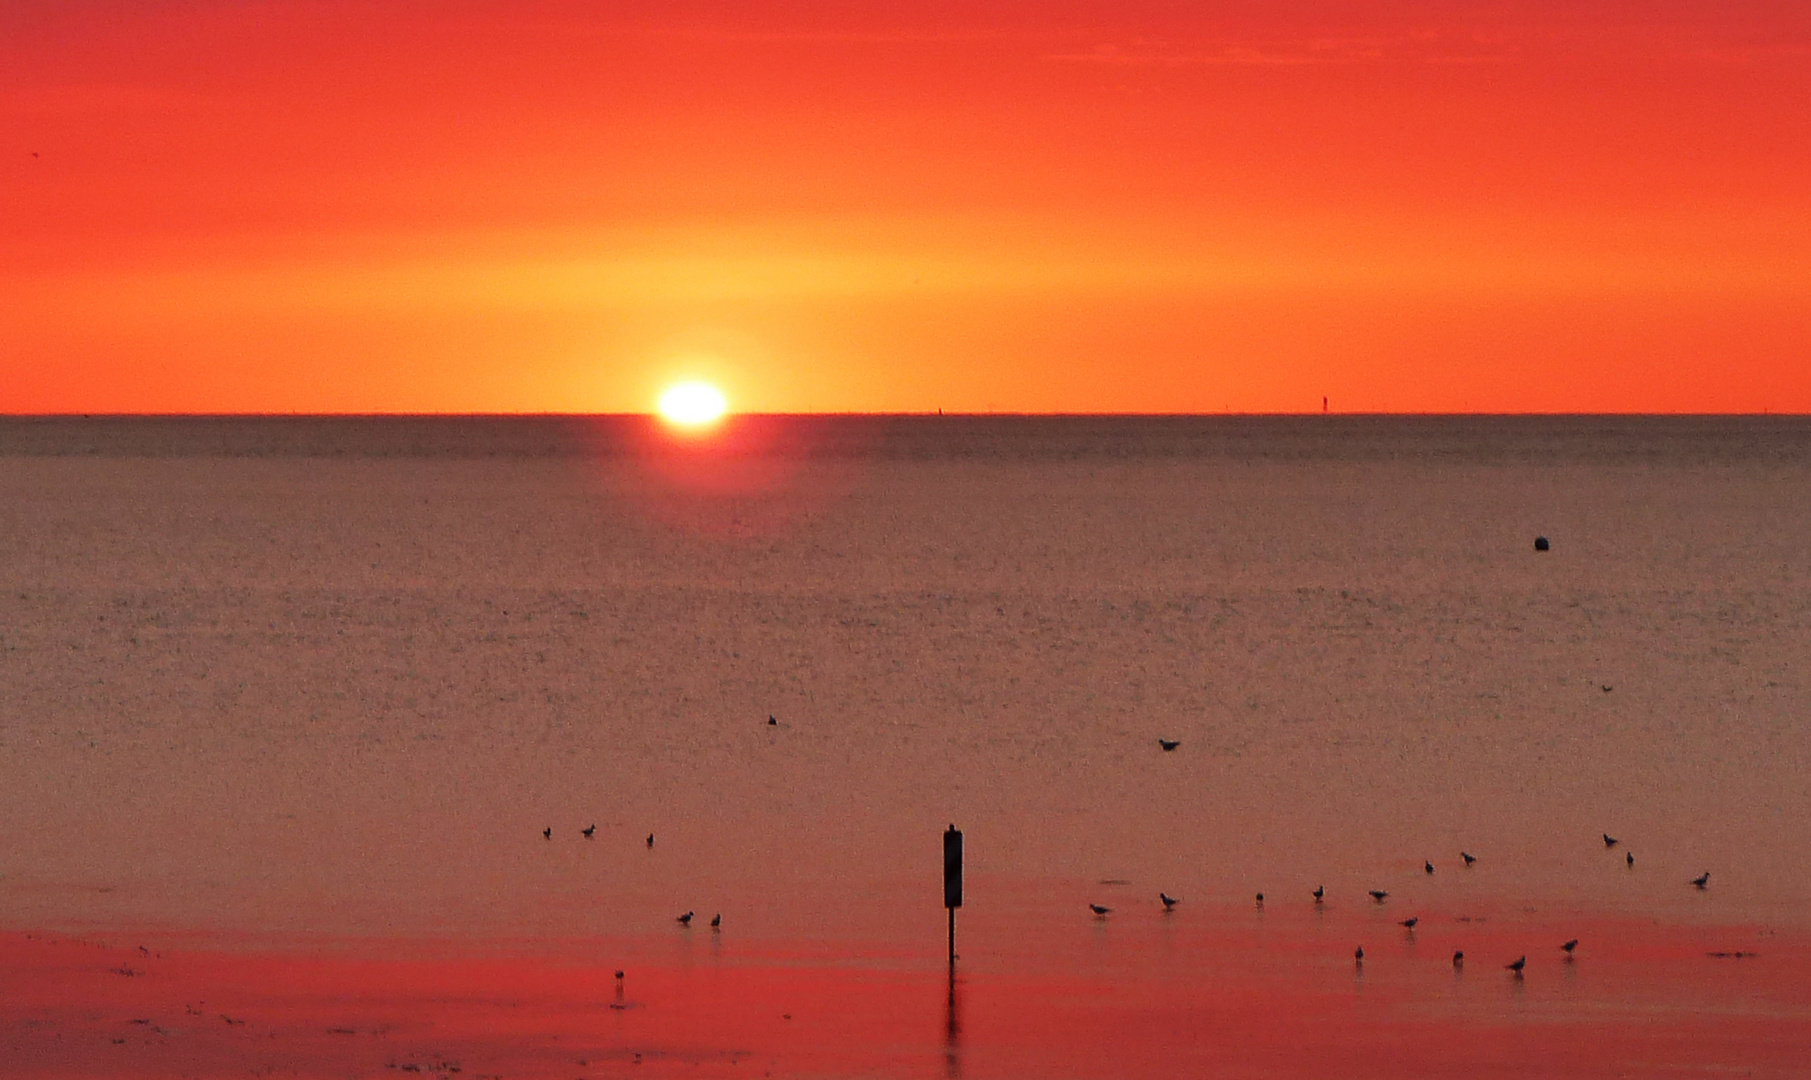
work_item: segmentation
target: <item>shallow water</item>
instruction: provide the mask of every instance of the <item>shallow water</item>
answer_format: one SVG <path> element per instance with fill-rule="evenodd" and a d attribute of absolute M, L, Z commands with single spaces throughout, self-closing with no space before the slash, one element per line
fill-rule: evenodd
<path fill-rule="evenodd" d="M 1309 947 L 1311 918 L 1385 919 L 1363 894 L 1374 887 L 1434 928 L 1486 914 L 1538 941 L 1591 922 L 1796 934 L 1811 929 L 1810 740 L 1811 424 L 1793 420 L 921 420 L 749 420 L 714 444 L 671 443 L 639 421 L 6 421 L 0 435 L 0 925 L 43 932 L 249 934 L 263 943 L 340 938 L 532 943 L 604 938 L 666 941 L 678 911 L 722 912 L 735 941 L 833 957 L 935 959 L 942 947 L 939 832 L 952 820 L 965 828 L 970 872 L 963 961 L 976 978 L 1067 977 L 1130 924 L 1164 927 L 1155 892 L 1242 920 L 1260 890 L 1278 940 Z M 1133 936 L 1107 984 L 1146 986 L 1165 962 L 1159 945 Z M 1111 928 L 1094 925 L 1089 901 L 1118 906 Z M 1315 917 L 1307 893 L 1320 884 L 1331 910 Z"/>

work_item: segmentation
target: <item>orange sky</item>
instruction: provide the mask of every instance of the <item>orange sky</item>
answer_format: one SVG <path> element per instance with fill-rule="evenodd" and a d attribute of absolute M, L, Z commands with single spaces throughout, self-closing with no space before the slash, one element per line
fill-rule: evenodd
<path fill-rule="evenodd" d="M 895 3 L 659 3 L 13 0 L 0 9 L 0 411 L 647 411 L 663 383 L 684 374 L 718 379 L 737 408 L 764 411 L 1308 411 L 1327 395 L 1337 411 L 1811 411 L 1811 4 L 1579 2 Z"/>

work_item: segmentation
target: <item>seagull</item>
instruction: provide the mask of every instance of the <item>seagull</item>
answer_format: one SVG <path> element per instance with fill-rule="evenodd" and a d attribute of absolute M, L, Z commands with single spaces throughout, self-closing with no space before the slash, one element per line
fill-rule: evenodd
<path fill-rule="evenodd" d="M 1635 861 L 1632 852 L 1626 852 L 1625 857 L 1626 865 L 1631 868 L 1633 867 Z"/>
<path fill-rule="evenodd" d="M 551 835 L 551 826 L 544 828 L 543 833 L 544 839 L 549 839 L 550 841 Z"/>
<path fill-rule="evenodd" d="M 1463 967 L 1464 955 L 1463 951 L 1455 951 L 1452 959 L 1452 963 L 1455 968 Z"/>
<path fill-rule="evenodd" d="M 1476 857 L 1466 852 L 1461 851 L 1461 855 L 1465 866 L 1469 867 L 1477 861 Z"/>
<path fill-rule="evenodd" d="M 1180 744 L 1180 740 L 1171 740 L 1160 738 L 1158 740 L 1160 746 L 1163 751 L 1167 752 L 1175 750 Z"/>
<path fill-rule="evenodd" d="M 1324 899 L 1324 886 L 1317 886 L 1312 895 L 1314 900 L 1318 904 L 1323 903 Z"/>
<path fill-rule="evenodd" d="M 1383 903 L 1389 894 L 1386 891 L 1373 889 L 1369 891 L 1369 895 L 1379 904 Z"/>
<path fill-rule="evenodd" d="M 716 913 L 713 917 L 710 923 L 711 929 L 720 929 L 722 917 L 720 913 Z"/>
<path fill-rule="evenodd" d="M 1526 955 L 1520 957 L 1515 961 L 1509 964 L 1505 965 L 1506 969 L 1520 976 L 1525 968 L 1526 960 Z"/>
<path fill-rule="evenodd" d="M 1569 959 L 1579 943 L 1578 939 L 1571 939 L 1561 944 L 1560 948 L 1567 954 Z"/>
<path fill-rule="evenodd" d="M 593 837 L 595 833 L 596 827 L 595 822 L 581 831 L 583 836 L 589 839 Z"/>
<path fill-rule="evenodd" d="M 1179 902 L 1177 898 L 1170 897 L 1167 893 L 1160 892 L 1159 897 L 1165 911 L 1168 912 Z"/>
<path fill-rule="evenodd" d="M 650 850 L 654 845 L 655 841 L 655 837 L 653 833 L 650 833 L 646 839 L 646 845 Z"/>
<path fill-rule="evenodd" d="M 1708 871 L 1689 882 L 1701 890 L 1706 889 L 1710 875 Z"/>
<path fill-rule="evenodd" d="M 1406 930 L 1412 931 L 1418 923 L 1418 917 L 1411 917 L 1401 921 L 1400 925 Z"/>
<path fill-rule="evenodd" d="M 1424 861 L 1424 870 L 1427 875 L 1432 875 L 1435 871 L 1434 865 L 1429 861 Z"/>
<path fill-rule="evenodd" d="M 694 911 L 688 911 L 677 917 L 676 921 L 685 926 L 689 927 L 690 923 L 694 916 Z"/>
<path fill-rule="evenodd" d="M 1606 833 L 1602 834 L 1603 843 L 1606 848 L 1614 847 L 1619 843 L 1618 839 L 1613 837 Z"/>
<path fill-rule="evenodd" d="M 1088 905 L 1096 916 L 1103 918 L 1113 910 L 1109 907 L 1093 903 Z"/>

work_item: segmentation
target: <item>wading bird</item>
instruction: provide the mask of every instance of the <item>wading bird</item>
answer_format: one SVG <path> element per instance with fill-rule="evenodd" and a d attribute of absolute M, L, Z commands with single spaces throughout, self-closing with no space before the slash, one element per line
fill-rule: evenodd
<path fill-rule="evenodd" d="M 1160 892 L 1159 897 L 1165 911 L 1169 911 L 1178 903 L 1178 899 L 1171 897 L 1166 893 Z"/>
<path fill-rule="evenodd" d="M 596 829 L 595 822 L 581 831 L 583 836 L 588 839 L 594 836 Z"/>
<path fill-rule="evenodd" d="M 1710 875 L 1708 871 L 1689 882 L 1701 890 L 1706 889 Z"/>
<path fill-rule="evenodd" d="M 1461 855 L 1465 866 L 1469 867 L 1477 861 L 1476 857 L 1466 852 L 1461 851 Z"/>
<path fill-rule="evenodd" d="M 690 923 L 694 916 L 694 911 L 688 911 L 677 917 L 676 921 L 685 926 L 689 927 Z"/>
<path fill-rule="evenodd" d="M 1316 905 L 1324 902 L 1324 886 L 1317 886 L 1312 895 Z"/>
<path fill-rule="evenodd" d="M 1526 960 L 1526 955 L 1520 957 L 1515 961 L 1509 964 L 1505 965 L 1506 969 L 1520 976 L 1525 968 Z"/>
<path fill-rule="evenodd" d="M 1567 954 L 1568 959 L 1571 958 L 1579 943 L 1578 939 L 1571 939 L 1561 944 L 1560 948 Z"/>
<path fill-rule="evenodd" d="M 1605 848 L 1613 847 L 1619 843 L 1618 839 L 1613 837 L 1605 832 L 1602 837 Z"/>

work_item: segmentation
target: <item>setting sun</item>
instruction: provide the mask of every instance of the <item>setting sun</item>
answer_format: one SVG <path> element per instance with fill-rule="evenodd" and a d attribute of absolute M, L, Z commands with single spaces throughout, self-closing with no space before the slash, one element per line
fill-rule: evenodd
<path fill-rule="evenodd" d="M 659 414 L 668 422 L 683 427 L 700 427 L 711 424 L 721 418 L 727 410 L 727 400 L 717 388 L 705 382 L 690 381 L 671 386 L 661 394 L 657 406 Z"/>

